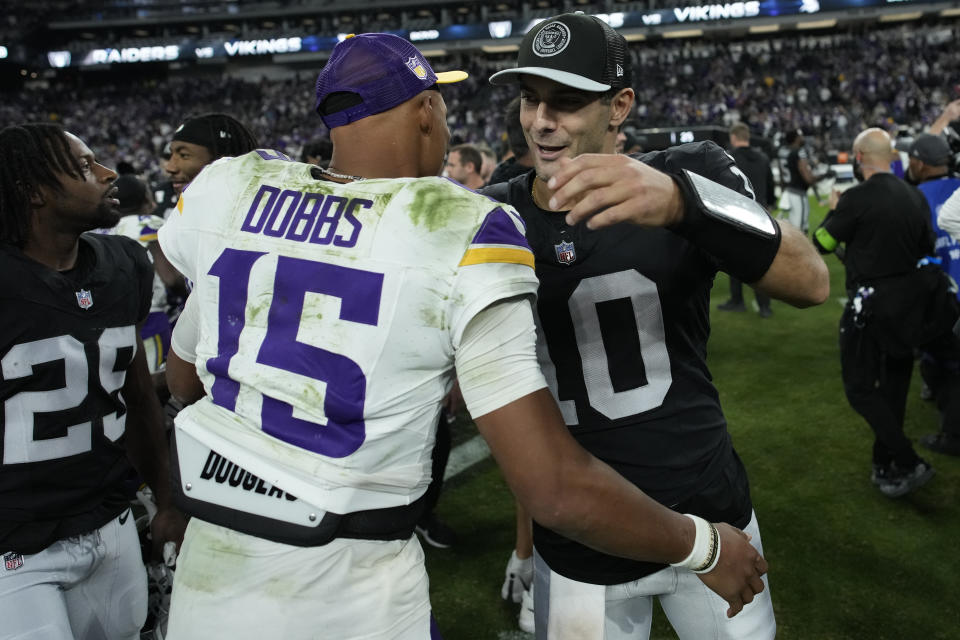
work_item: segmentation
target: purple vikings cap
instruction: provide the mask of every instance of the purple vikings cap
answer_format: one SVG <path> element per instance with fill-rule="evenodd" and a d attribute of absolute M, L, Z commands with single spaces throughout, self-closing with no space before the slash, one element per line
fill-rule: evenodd
<path fill-rule="evenodd" d="M 316 86 L 316 109 L 326 126 L 332 129 L 393 108 L 436 84 L 459 82 L 467 78 L 468 74 L 462 71 L 452 71 L 435 73 L 420 51 L 408 41 L 398 36 L 381 32 L 348 36 L 336 45 L 326 65 L 319 74 Z"/>

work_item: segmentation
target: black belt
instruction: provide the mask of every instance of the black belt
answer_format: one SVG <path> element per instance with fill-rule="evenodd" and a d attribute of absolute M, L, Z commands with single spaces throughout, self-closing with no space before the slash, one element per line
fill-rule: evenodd
<path fill-rule="evenodd" d="M 318 525 L 313 527 L 303 526 L 193 498 L 183 491 L 180 477 L 175 436 L 171 440 L 171 477 L 176 505 L 185 513 L 205 521 L 246 534 L 280 543 L 303 547 L 322 546 L 338 538 L 374 540 L 386 540 L 409 539 L 413 534 L 415 526 L 425 511 L 426 494 L 410 504 L 387 508 L 358 511 L 342 514 L 326 512 Z"/>

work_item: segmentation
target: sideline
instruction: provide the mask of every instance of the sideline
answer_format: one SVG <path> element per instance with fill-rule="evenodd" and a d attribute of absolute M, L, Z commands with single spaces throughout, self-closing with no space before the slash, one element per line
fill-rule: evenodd
<path fill-rule="evenodd" d="M 465 442 L 458 445 L 451 450 L 450 456 L 444 474 L 444 481 L 448 480 L 489 456 L 490 452 L 488 445 L 481 435 L 476 435 Z"/>

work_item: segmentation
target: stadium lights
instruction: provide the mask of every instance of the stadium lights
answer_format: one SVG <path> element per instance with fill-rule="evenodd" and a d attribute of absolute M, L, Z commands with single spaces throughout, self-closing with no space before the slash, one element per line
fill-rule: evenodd
<path fill-rule="evenodd" d="M 509 37 L 512 32 L 512 22 L 508 20 L 506 21 L 496 21 L 488 23 L 488 30 L 491 37 L 495 39 L 500 39 Z"/>
<path fill-rule="evenodd" d="M 480 48 L 486 53 L 502 53 L 515 52 L 519 50 L 518 45 L 514 44 L 509 44 L 507 45 L 484 45 Z"/>
<path fill-rule="evenodd" d="M 818 21 L 798 22 L 796 25 L 797 29 L 803 30 L 812 29 L 830 28 L 835 26 L 837 23 L 837 19 L 827 19 Z"/>
<path fill-rule="evenodd" d="M 687 29 L 685 30 L 678 30 L 666 31 L 662 33 L 663 38 L 693 38 L 703 36 L 703 29 Z"/>
<path fill-rule="evenodd" d="M 66 50 L 61 51 L 51 51 L 47 53 L 48 62 L 52 68 L 64 68 L 70 65 L 72 58 L 71 52 Z"/>
<path fill-rule="evenodd" d="M 895 22 L 916 20 L 921 18 L 923 14 L 922 10 L 915 12 L 911 12 L 888 14 L 881 15 L 879 18 L 879 22 Z"/>
<path fill-rule="evenodd" d="M 7 47 L 0 45 L 0 59 L 4 59 L 8 57 L 8 51 Z"/>
<path fill-rule="evenodd" d="M 427 58 L 434 57 L 443 57 L 447 55 L 447 49 L 438 48 L 436 49 L 421 49 L 421 53 Z"/>
<path fill-rule="evenodd" d="M 623 34 L 626 41 L 630 42 L 639 41 L 643 41 L 647 39 L 646 35 L 642 33 L 632 33 L 630 34 Z"/>
<path fill-rule="evenodd" d="M 952 8 L 944 9 L 939 13 L 940 17 L 953 17 L 960 16 L 960 8 Z"/>
<path fill-rule="evenodd" d="M 624 22 L 624 13 L 620 12 L 615 13 L 605 14 L 595 14 L 595 16 L 606 23 L 613 28 L 619 28 L 623 26 Z"/>
<path fill-rule="evenodd" d="M 411 42 L 434 40 L 439 38 L 440 34 L 438 30 L 434 29 L 430 29 L 426 30 L 412 31 L 409 34 L 409 38 Z"/>
<path fill-rule="evenodd" d="M 754 25 L 749 27 L 749 33 L 753 34 L 777 32 L 780 28 L 780 24 L 769 24 L 765 25 Z"/>

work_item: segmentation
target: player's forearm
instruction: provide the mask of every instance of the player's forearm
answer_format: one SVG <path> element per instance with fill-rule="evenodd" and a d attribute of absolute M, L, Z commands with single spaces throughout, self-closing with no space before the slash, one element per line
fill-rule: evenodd
<path fill-rule="evenodd" d="M 170 489 L 169 454 L 166 440 L 163 434 L 163 422 L 161 409 L 158 403 L 156 407 L 149 410 L 150 418 L 142 417 L 128 430 L 127 443 L 128 457 L 142 479 L 152 490 L 159 509 L 173 506 L 172 495 Z"/>
<path fill-rule="evenodd" d="M 930 134 L 939 135 L 944 129 L 950 125 L 952 121 L 960 117 L 960 99 L 950 102 L 938 118 L 933 123 L 928 131 Z"/>
<path fill-rule="evenodd" d="M 696 532 L 692 520 L 657 503 L 605 464 L 592 456 L 587 456 L 580 464 L 572 465 L 562 475 L 563 484 L 553 505 L 552 521 L 547 522 L 535 517 L 543 525 L 604 553 L 646 561 L 668 563 L 679 562 L 687 556 L 693 546 Z"/>
<path fill-rule="evenodd" d="M 192 404 L 205 395 L 205 390 L 197 374 L 195 366 L 192 362 L 188 362 L 179 356 L 172 348 L 168 355 L 166 370 L 168 388 L 173 396 L 185 406 Z"/>
<path fill-rule="evenodd" d="M 592 456 L 576 443 L 563 423 L 553 398 L 545 388 L 475 419 L 516 497 L 541 525 L 609 554 L 656 562 L 676 562 L 686 557 L 693 545 L 695 530 L 689 519 L 658 504 L 608 466 Z"/>
<path fill-rule="evenodd" d="M 753 285 L 769 295 L 797 307 L 805 307 L 820 304 L 826 300 L 829 295 L 829 275 L 826 265 L 811 243 L 801 231 L 788 224 L 782 224 L 781 229 L 781 243 L 773 262 L 762 278 Z"/>
<path fill-rule="evenodd" d="M 124 394 L 128 407 L 125 443 L 128 457 L 140 476 L 152 489 L 159 508 L 164 508 L 172 505 L 169 476 L 169 453 L 164 431 L 164 424 L 161 406 L 151 383 L 150 375 L 128 375 L 128 381 L 124 388 Z M 143 359 L 142 346 L 136 358 Z M 145 359 L 141 364 L 146 373 Z"/>

